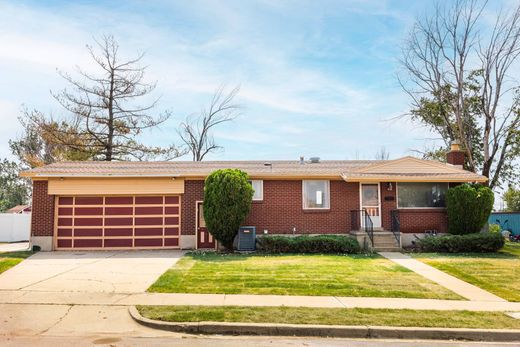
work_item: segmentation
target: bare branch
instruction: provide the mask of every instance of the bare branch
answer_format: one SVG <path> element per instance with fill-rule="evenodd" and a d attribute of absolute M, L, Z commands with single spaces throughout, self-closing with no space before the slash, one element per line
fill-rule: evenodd
<path fill-rule="evenodd" d="M 518 83 L 507 78 L 520 53 L 520 4 L 511 10 L 499 12 L 492 30 L 486 38 L 481 31 L 483 12 L 487 4 L 486 0 L 456 0 L 450 3 L 438 2 L 433 12 L 417 21 L 404 45 L 401 60 L 402 71 L 398 79 L 402 88 L 411 100 L 412 110 L 409 117 L 427 126 L 433 131 L 441 136 L 446 145 L 455 140 L 462 144 L 467 156 L 467 169 L 478 171 L 490 178 L 490 187 L 501 184 L 499 177 L 512 176 L 504 171 L 513 168 L 514 164 L 504 166 L 504 160 L 517 160 L 519 154 L 513 155 L 519 139 L 516 132 L 509 132 L 512 126 L 518 126 L 518 95 L 514 95 L 518 87 Z"/>
<path fill-rule="evenodd" d="M 215 143 L 213 136 L 209 133 L 213 128 L 220 124 L 231 121 L 240 115 L 241 106 L 233 102 L 240 89 L 239 85 L 226 94 L 224 86 L 220 86 L 214 93 L 209 105 L 208 109 L 202 110 L 200 115 L 196 116 L 188 116 L 184 122 L 180 124 L 179 136 L 191 154 L 193 161 L 202 161 L 206 155 L 222 148 Z"/>

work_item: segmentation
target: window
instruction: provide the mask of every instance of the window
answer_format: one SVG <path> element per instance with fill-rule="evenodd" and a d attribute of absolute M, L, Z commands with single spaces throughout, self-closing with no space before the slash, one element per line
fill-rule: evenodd
<path fill-rule="evenodd" d="M 426 208 L 445 207 L 445 195 L 448 188 L 448 183 L 398 183 L 398 189 L 397 193 L 398 197 L 398 208 Z"/>
<path fill-rule="evenodd" d="M 198 226 L 200 228 L 206 228 L 206 225 L 204 217 L 203 207 L 203 203 L 199 203 L 198 206 Z"/>
<path fill-rule="evenodd" d="M 263 199 L 263 180 L 251 180 L 250 182 L 252 186 L 254 191 L 253 200 L 256 201 L 262 201 Z"/>
<path fill-rule="evenodd" d="M 330 189 L 329 188 L 329 181 L 325 180 L 302 180 L 303 188 L 303 209 L 327 209 L 330 207 L 329 202 Z"/>

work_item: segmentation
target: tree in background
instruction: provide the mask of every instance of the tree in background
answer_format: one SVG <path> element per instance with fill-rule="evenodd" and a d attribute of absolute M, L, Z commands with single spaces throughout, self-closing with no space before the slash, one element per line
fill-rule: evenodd
<path fill-rule="evenodd" d="M 455 187 L 448 189 L 446 196 L 446 203 L 448 219 L 448 229 L 451 234 L 460 235 L 479 232 L 487 222 L 493 207 L 494 201 L 494 195 L 491 188 L 476 184 L 462 184 Z"/>
<path fill-rule="evenodd" d="M 500 186 L 503 182 L 518 180 L 515 172 L 520 154 L 520 110 L 519 83 L 509 77 L 520 53 L 520 5 L 497 14 L 493 27 L 486 31 L 484 25 L 489 20 L 482 15 L 488 2 L 476 0 L 457 0 L 453 2 L 439 2 L 433 11 L 424 18 L 417 21 L 404 46 L 401 62 L 404 71 L 400 76 L 401 85 L 412 101 L 412 109 L 409 116 L 438 134 L 445 144 L 442 149 L 446 150 L 451 142 L 458 141 L 466 152 L 466 168 L 488 177 L 490 188 Z"/>
<path fill-rule="evenodd" d="M 223 147 L 216 144 L 212 135 L 211 130 L 218 125 L 227 122 L 234 120 L 239 114 L 240 110 L 240 106 L 232 102 L 240 89 L 236 87 L 227 94 L 224 93 L 224 88 L 222 85 L 215 93 L 210 103 L 209 108 L 203 109 L 198 116 L 189 116 L 180 126 L 179 135 L 187 148 L 187 150 L 192 156 L 192 161 L 202 161 L 207 154 L 215 151 Z"/>
<path fill-rule="evenodd" d="M 520 211 L 520 190 L 515 189 L 514 186 L 509 186 L 508 190 L 503 194 L 503 199 L 506 204 L 506 211 L 511 212 L 513 212 Z"/>
<path fill-rule="evenodd" d="M 390 155 L 386 148 L 387 147 L 382 146 L 376 153 L 375 155 L 375 159 L 378 160 L 388 160 Z"/>
<path fill-rule="evenodd" d="M 29 201 L 30 191 L 30 187 L 26 179 L 19 177 L 20 167 L 17 163 L 5 159 L 0 162 L 0 212 L 2 212 L 17 205 L 21 205 L 25 204 Z"/>
<path fill-rule="evenodd" d="M 76 127 L 65 122 L 47 121 L 42 113 L 35 110 L 30 111 L 25 108 L 22 115 L 19 119 L 24 131 L 22 136 L 14 140 L 9 140 L 9 144 L 11 149 L 12 154 L 16 156 L 24 169 L 37 167 L 65 160 L 87 160 L 93 157 L 93 153 L 87 152 L 88 148 L 85 143 L 89 138 L 85 136 L 81 137 L 77 135 L 79 133 Z M 60 141 L 55 141 L 55 135 L 60 133 Z M 37 124 L 46 124 L 42 128 Z M 71 145 L 62 145 L 63 141 Z M 31 120 L 37 118 L 37 123 Z"/>
<path fill-rule="evenodd" d="M 249 213 L 251 206 L 254 191 L 246 173 L 237 169 L 223 169 L 212 172 L 205 180 L 203 209 L 205 222 L 209 232 L 228 250 L 232 251 L 234 238 L 238 232 L 239 228 Z"/>
<path fill-rule="evenodd" d="M 170 118 L 170 112 L 165 112 L 158 116 L 150 115 L 159 100 L 155 98 L 150 102 L 141 105 L 140 100 L 149 98 L 149 94 L 156 88 L 156 83 L 147 83 L 144 78 L 146 68 L 140 65 L 143 54 L 131 59 L 122 60 L 118 44 L 112 36 L 104 36 L 101 41 L 96 41 L 96 47 L 86 46 L 99 73 L 93 74 L 78 67 L 76 71 L 79 77 L 75 78 L 65 72 L 58 72 L 71 87 L 53 95 L 60 105 L 73 116 L 68 119 L 59 121 L 44 117 L 39 113 L 30 113 L 30 119 L 45 135 L 53 145 L 70 149 L 73 153 L 86 155 L 88 159 L 109 161 L 135 159 L 144 160 L 158 156 L 168 160 L 182 155 L 173 144 L 167 148 L 148 146 L 138 141 L 137 137 L 144 131 L 158 126 Z"/>
<path fill-rule="evenodd" d="M 427 160 L 435 160 L 441 162 L 446 162 L 447 160 L 447 155 L 448 149 L 447 149 L 443 147 L 428 147 L 423 150 L 420 150 L 416 149 L 412 151 L 416 153 L 424 159 Z"/>

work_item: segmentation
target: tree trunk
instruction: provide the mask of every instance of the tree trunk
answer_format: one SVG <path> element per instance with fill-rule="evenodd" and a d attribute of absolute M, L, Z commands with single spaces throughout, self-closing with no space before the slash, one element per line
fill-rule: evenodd
<path fill-rule="evenodd" d="M 106 156 L 105 161 L 113 161 L 113 148 L 114 126 L 113 101 L 114 101 L 114 72 L 112 68 L 110 76 L 110 86 L 108 104 L 108 133 L 106 151 Z"/>

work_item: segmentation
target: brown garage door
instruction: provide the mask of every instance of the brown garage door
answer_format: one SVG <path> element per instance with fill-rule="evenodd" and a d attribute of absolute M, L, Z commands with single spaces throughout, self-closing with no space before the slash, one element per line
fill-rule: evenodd
<path fill-rule="evenodd" d="M 180 196 L 60 196 L 57 198 L 56 243 L 57 249 L 123 249 L 138 248 L 142 249 L 159 248 L 178 248 L 179 244 L 180 209 Z"/>

